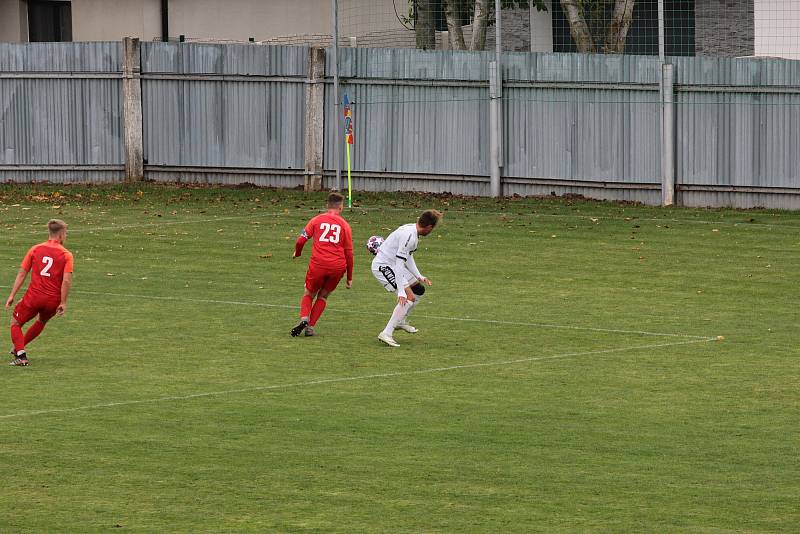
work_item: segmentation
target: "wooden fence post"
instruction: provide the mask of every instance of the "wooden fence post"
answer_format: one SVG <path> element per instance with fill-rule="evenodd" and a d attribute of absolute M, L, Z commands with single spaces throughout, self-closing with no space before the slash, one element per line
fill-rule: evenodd
<path fill-rule="evenodd" d="M 324 133 L 324 96 L 325 48 L 311 47 L 309 53 L 308 77 L 306 85 L 305 131 L 304 152 L 305 180 L 304 187 L 305 191 L 319 191 L 322 187 L 323 159 Z"/>
<path fill-rule="evenodd" d="M 124 37 L 123 42 L 123 111 L 125 168 L 125 181 L 135 181 L 144 179 L 143 144 L 143 129 L 142 108 L 140 43 L 138 38 Z"/>

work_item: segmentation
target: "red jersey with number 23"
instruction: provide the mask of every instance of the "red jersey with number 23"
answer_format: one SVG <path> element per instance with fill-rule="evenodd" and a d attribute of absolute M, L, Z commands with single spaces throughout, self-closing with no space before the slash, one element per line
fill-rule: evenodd
<path fill-rule="evenodd" d="M 311 219 L 305 227 L 300 238 L 313 239 L 312 253 L 310 262 L 310 266 L 326 270 L 347 270 L 348 280 L 352 279 L 353 265 L 353 255 L 352 234 L 350 226 L 339 214 L 327 212 Z"/>
<path fill-rule="evenodd" d="M 24 270 L 31 272 L 31 281 L 25 295 L 26 298 L 38 301 L 61 301 L 61 289 L 64 273 L 73 273 L 73 256 L 58 240 L 48 240 L 47 242 L 36 245 L 31 248 L 23 259 L 21 266 Z"/>

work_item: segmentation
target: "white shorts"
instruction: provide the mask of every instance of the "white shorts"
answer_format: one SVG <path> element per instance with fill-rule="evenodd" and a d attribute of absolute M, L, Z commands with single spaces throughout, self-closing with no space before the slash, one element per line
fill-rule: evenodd
<path fill-rule="evenodd" d="M 372 271 L 373 275 L 386 290 L 393 293 L 397 294 L 398 285 L 404 288 L 411 285 L 417 281 L 416 277 L 407 269 L 403 268 L 400 273 L 395 272 L 395 267 L 389 265 L 377 263 L 372 263 Z"/>

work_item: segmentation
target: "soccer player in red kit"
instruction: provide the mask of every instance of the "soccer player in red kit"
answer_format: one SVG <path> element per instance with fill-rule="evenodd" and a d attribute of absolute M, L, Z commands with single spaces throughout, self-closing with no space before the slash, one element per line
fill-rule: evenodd
<path fill-rule="evenodd" d="M 10 328 L 13 345 L 12 354 L 15 358 L 9 365 L 18 366 L 28 366 L 29 362 L 25 347 L 40 334 L 49 320 L 56 315 L 63 316 L 67 307 L 67 301 L 72 282 L 73 264 L 73 255 L 63 246 L 67 233 L 67 225 L 64 221 L 53 219 L 48 222 L 49 241 L 34 246 L 29 250 L 23 260 L 9 296 L 5 304 L 7 311 L 12 305 L 15 297 L 30 271 L 31 281 L 22 299 L 14 308 Z M 36 320 L 23 335 L 22 326 L 37 316 Z"/>
<path fill-rule="evenodd" d="M 295 337 L 305 330 L 305 336 L 312 336 L 316 334 L 314 327 L 325 308 L 328 296 L 335 290 L 343 275 L 347 275 L 346 288 L 350 289 L 352 285 L 353 265 L 353 256 L 352 233 L 350 226 L 341 216 L 345 198 L 337 193 L 331 193 L 326 200 L 327 212 L 316 216 L 309 221 L 295 243 L 295 250 L 292 257 L 296 258 L 301 255 L 304 245 L 309 239 L 313 239 L 312 253 L 305 280 L 305 291 L 301 300 L 300 321 L 291 331 L 291 335 Z"/>

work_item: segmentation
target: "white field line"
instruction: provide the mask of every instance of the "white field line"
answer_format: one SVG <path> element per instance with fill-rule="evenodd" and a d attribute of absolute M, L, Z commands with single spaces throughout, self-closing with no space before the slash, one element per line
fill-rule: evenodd
<path fill-rule="evenodd" d="M 500 361 L 458 365 L 405 371 L 398 371 L 366 375 L 323 378 L 301 382 L 260 386 L 183 395 L 158 397 L 147 399 L 131 400 L 81 406 L 68 408 L 33 411 L 2 415 L 0 419 L 20 418 L 43 415 L 74 412 L 113 407 L 186 400 L 208 397 L 297 388 L 328 384 L 385 379 L 408 376 L 448 372 L 457 370 L 490 367 L 499 367 L 525 363 L 535 362 L 637 350 L 653 349 L 673 346 L 709 342 L 714 338 L 704 338 L 692 340 L 615 348 L 591 351 L 566 353 L 547 356 L 542 356 Z"/>
<path fill-rule="evenodd" d="M 558 329 L 610 333 L 629 334 L 646 336 L 669 337 L 703 340 L 713 340 L 713 337 L 682 334 L 616 329 L 606 329 L 602 328 L 527 322 L 443 316 L 414 313 L 415 317 L 438 320 L 462 322 L 473 322 L 477 323 L 549 329 Z M 164 296 L 84 291 L 75 291 L 74 293 L 125 298 L 183 302 L 203 304 L 212 304 L 255 307 L 289 309 L 299 309 L 297 305 L 276 304 L 241 301 L 190 298 L 186 297 Z M 374 316 L 375 312 L 328 307 L 326 311 L 332 312 Z"/>

